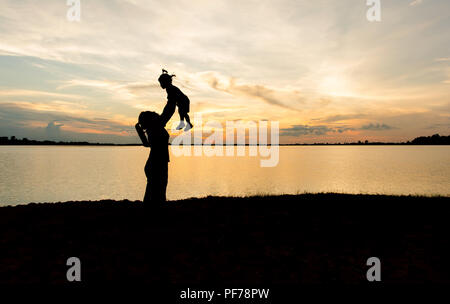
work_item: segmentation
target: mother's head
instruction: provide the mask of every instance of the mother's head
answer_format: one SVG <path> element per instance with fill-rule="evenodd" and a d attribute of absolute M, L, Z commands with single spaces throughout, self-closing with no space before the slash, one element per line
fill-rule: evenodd
<path fill-rule="evenodd" d="M 144 130 L 150 130 L 161 127 L 161 122 L 160 115 L 154 112 L 150 111 L 146 111 L 140 113 L 138 120 L 139 123 Z"/>

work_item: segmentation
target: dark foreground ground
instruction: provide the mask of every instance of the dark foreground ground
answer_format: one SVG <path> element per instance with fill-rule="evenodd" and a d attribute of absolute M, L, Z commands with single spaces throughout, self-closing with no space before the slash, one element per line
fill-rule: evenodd
<path fill-rule="evenodd" d="M 66 284 L 67 260 L 70 256 L 81 259 L 82 284 L 134 283 L 151 285 L 168 283 L 180 285 L 210 284 L 224 286 L 249 286 L 269 284 L 334 283 L 366 284 L 367 258 L 375 256 L 381 260 L 382 283 L 450 283 L 450 274 L 446 272 L 450 263 L 449 225 L 447 208 L 450 198 L 399 197 L 359 195 L 317 194 L 310 195 L 233 198 L 212 197 L 171 202 L 161 212 L 146 213 L 139 202 L 120 201 L 78 202 L 43 204 L 0 208 L 0 284 L 30 284 L 35 283 Z"/>

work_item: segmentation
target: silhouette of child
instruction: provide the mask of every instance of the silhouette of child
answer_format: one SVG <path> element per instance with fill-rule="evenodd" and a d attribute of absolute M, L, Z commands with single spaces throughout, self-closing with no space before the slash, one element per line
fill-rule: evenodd
<path fill-rule="evenodd" d="M 169 75 L 167 71 L 163 69 L 161 74 L 158 80 L 162 89 L 166 89 L 167 95 L 167 103 L 161 115 L 162 126 L 165 126 L 172 116 L 175 111 L 175 108 L 177 105 L 180 118 L 180 123 L 177 127 L 177 131 L 181 129 L 185 126 L 184 120 L 186 120 L 187 124 L 185 131 L 190 130 L 193 126 L 188 115 L 190 104 L 189 98 L 178 88 L 172 84 L 172 78 L 177 75 Z"/>
<path fill-rule="evenodd" d="M 169 135 L 162 124 L 160 115 L 154 112 L 147 111 L 140 113 L 138 121 L 135 127 L 144 146 L 151 148 L 149 156 L 144 169 L 147 179 L 147 185 L 143 201 L 145 207 L 150 207 L 149 201 L 153 206 L 157 206 L 166 201 L 166 191 L 168 180 L 168 171 L 169 153 L 168 149 Z"/>

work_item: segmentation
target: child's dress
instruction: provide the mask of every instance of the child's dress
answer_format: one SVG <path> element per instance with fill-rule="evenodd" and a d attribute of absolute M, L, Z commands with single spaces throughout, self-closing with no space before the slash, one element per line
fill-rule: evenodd
<path fill-rule="evenodd" d="M 162 124 L 165 126 L 175 112 L 176 105 L 181 116 L 189 112 L 190 104 L 189 98 L 178 88 L 172 85 L 166 89 L 167 93 L 167 103 L 161 115 Z"/>

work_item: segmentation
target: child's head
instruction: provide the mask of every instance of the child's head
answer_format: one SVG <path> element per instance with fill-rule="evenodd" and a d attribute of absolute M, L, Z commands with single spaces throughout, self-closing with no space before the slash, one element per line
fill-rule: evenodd
<path fill-rule="evenodd" d="M 172 83 L 172 78 L 177 76 L 175 75 L 169 75 L 167 71 L 163 69 L 162 72 L 162 73 L 158 79 L 159 83 L 160 81 L 160 86 L 164 89 L 171 85 Z"/>
<path fill-rule="evenodd" d="M 140 113 L 138 120 L 139 123 L 144 130 L 153 129 L 154 129 L 159 126 L 160 126 L 161 121 L 160 120 L 160 115 L 154 112 L 150 111 L 146 111 Z"/>

